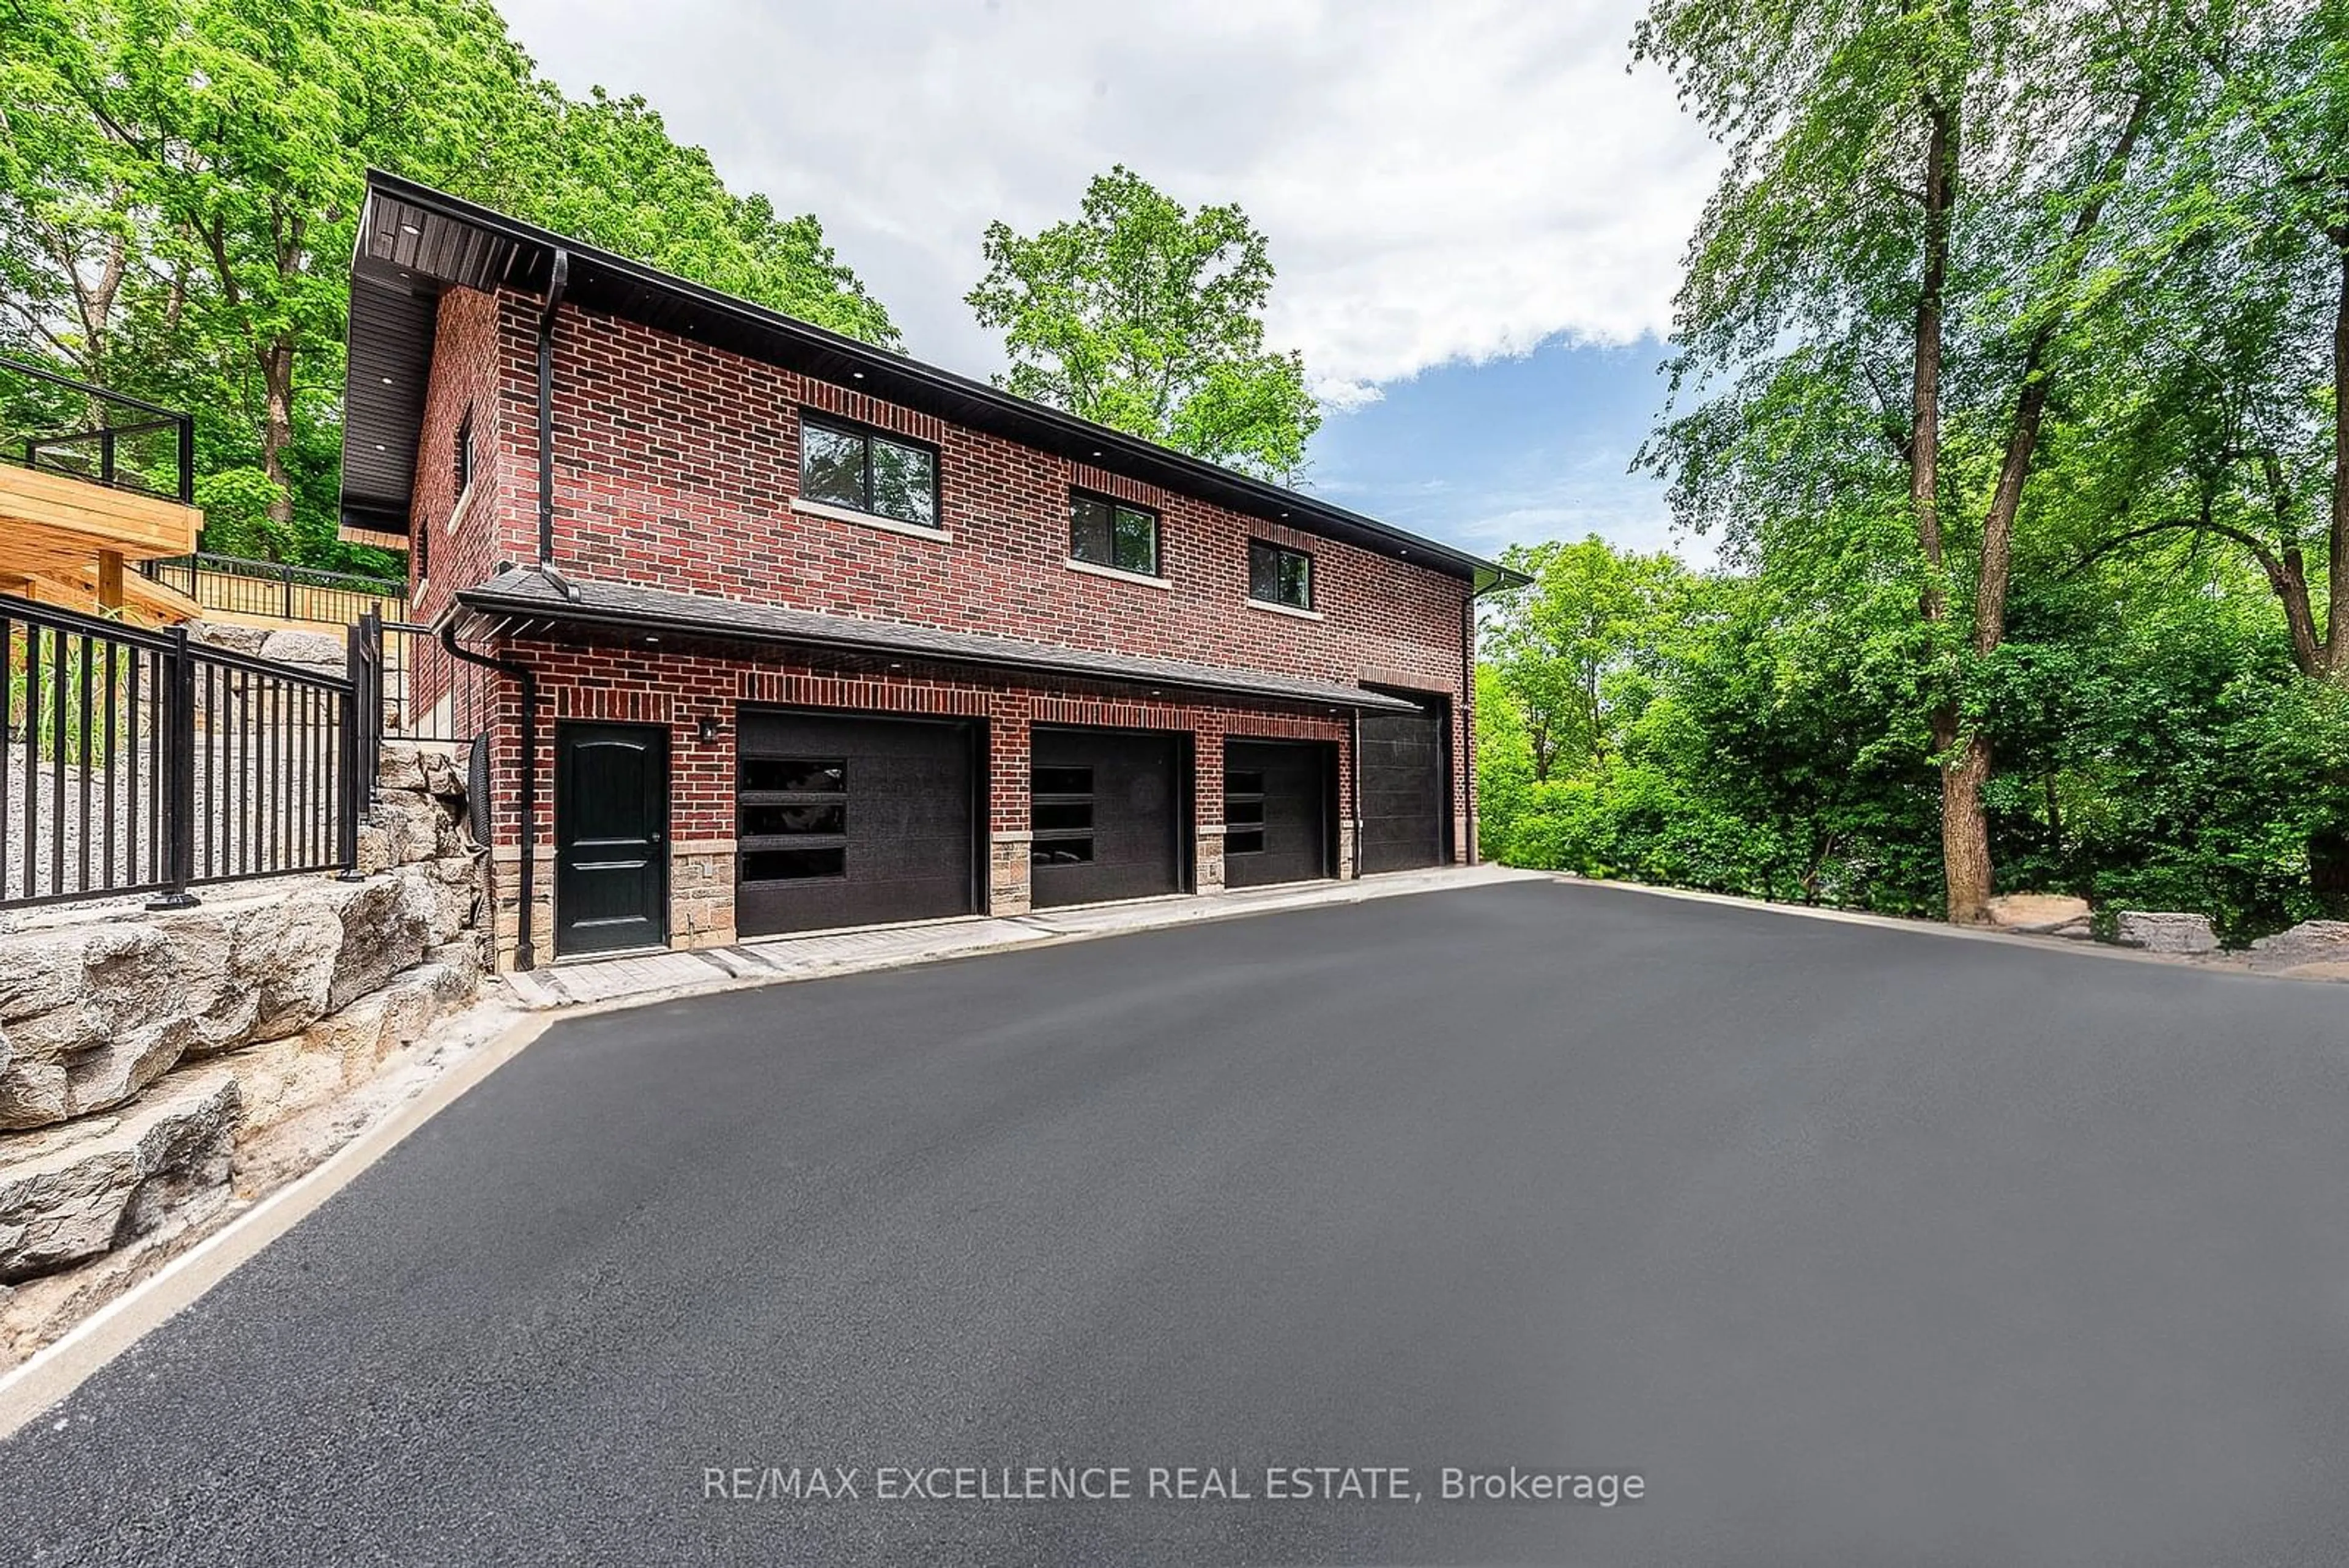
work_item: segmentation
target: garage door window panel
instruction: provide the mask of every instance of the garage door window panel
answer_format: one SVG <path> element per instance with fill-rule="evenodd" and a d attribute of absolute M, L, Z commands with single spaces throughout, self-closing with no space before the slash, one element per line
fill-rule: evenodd
<path fill-rule="evenodd" d="M 1225 847 L 1226 855 L 1260 855 L 1265 847 L 1265 775 L 1259 771 L 1227 771 L 1226 775 L 1225 813 L 1226 830 Z"/>
<path fill-rule="evenodd" d="M 846 871 L 844 846 L 823 848 L 749 851 L 743 857 L 743 878 L 748 881 L 785 881 L 844 877 Z"/>
<path fill-rule="evenodd" d="M 738 831 L 743 854 L 741 876 L 745 881 L 782 881 L 845 876 L 848 821 L 847 769 L 846 758 L 745 758 L 741 763 Z"/>
<path fill-rule="evenodd" d="M 1093 769 L 1048 766 L 1031 772 L 1031 865 L 1086 864 L 1094 859 L 1093 828 L 1094 825 Z"/>

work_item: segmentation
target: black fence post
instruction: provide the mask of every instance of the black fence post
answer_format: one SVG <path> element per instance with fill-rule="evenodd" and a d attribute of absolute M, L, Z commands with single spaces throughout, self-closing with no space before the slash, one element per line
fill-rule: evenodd
<path fill-rule="evenodd" d="M 145 905 L 150 911 L 191 908 L 201 901 L 187 889 L 194 876 L 196 701 L 195 669 L 185 625 L 171 628 L 171 649 L 160 657 L 164 666 L 160 696 L 164 709 L 160 729 L 165 740 L 158 759 L 161 775 L 159 808 L 165 889 Z"/>
<path fill-rule="evenodd" d="M 380 619 L 370 612 L 347 629 L 347 690 L 343 694 L 341 763 L 344 777 L 338 820 L 338 855 L 343 880 L 360 880 L 365 875 L 357 869 L 357 838 L 363 807 L 372 800 L 380 766 L 380 678 L 382 631 Z"/>

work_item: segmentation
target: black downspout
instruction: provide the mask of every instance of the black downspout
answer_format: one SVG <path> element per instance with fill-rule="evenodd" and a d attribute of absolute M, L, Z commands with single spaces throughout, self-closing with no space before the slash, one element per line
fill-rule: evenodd
<path fill-rule="evenodd" d="M 523 826 L 519 861 L 520 892 L 517 918 L 516 967 L 523 971 L 534 969 L 533 902 L 535 855 L 536 775 L 538 691 L 534 670 L 517 660 L 499 659 L 459 647 L 453 618 L 442 624 L 439 636 L 442 649 L 456 659 L 512 677 L 521 689 L 523 765 L 521 796 Z"/>
<path fill-rule="evenodd" d="M 1477 839 L 1475 742 L 1474 727 L 1475 602 L 1479 593 L 1472 576 L 1469 592 L 1464 597 L 1462 645 L 1463 661 L 1462 700 L 1455 711 L 1455 728 L 1459 732 L 1464 801 L 1464 863 L 1473 866 L 1480 863 Z"/>
<path fill-rule="evenodd" d="M 523 763 L 520 802 L 523 829 L 519 858 L 516 965 L 522 971 L 534 969 L 534 901 L 538 742 L 537 731 L 538 692 L 534 670 L 517 660 L 493 658 L 458 647 L 453 619 L 441 627 L 440 640 L 445 650 L 457 659 L 508 675 L 517 681 L 521 692 Z M 538 324 L 536 341 L 538 495 L 538 554 L 541 566 L 552 566 L 554 541 L 553 422 L 553 332 L 568 281 L 570 259 L 567 250 L 557 246 L 552 258 L 549 282 Z"/>
<path fill-rule="evenodd" d="M 1357 708 L 1350 711 L 1350 755 L 1351 779 L 1347 805 L 1347 818 L 1351 829 L 1352 858 L 1350 871 L 1353 879 L 1361 877 L 1362 848 L 1360 837 L 1361 824 L 1361 711 Z"/>
<path fill-rule="evenodd" d="M 567 250 L 556 248 L 552 260 L 550 280 L 538 326 L 536 348 L 537 399 L 539 559 L 542 564 L 553 563 L 554 550 L 552 404 L 553 379 L 553 336 L 556 317 L 567 286 L 570 260 Z"/>

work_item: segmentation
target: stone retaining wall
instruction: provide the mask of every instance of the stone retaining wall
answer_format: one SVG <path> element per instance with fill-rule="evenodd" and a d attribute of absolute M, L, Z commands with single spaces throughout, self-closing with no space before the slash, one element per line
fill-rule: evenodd
<path fill-rule="evenodd" d="M 361 881 L 314 876 L 200 889 L 202 903 L 188 910 L 150 912 L 137 899 L 14 913 L 0 937 L 0 1287 L 91 1262 L 176 1220 L 198 1220 L 227 1203 L 242 1150 L 259 1134 L 362 1083 L 440 1016 L 472 999 L 483 973 L 484 856 L 463 830 L 464 769 L 450 747 L 387 742 L 377 805 L 360 836 Z"/>

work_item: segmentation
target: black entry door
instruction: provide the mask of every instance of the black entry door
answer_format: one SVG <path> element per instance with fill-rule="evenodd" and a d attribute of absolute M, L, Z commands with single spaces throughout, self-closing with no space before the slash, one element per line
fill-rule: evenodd
<path fill-rule="evenodd" d="M 1140 898 L 1180 891 L 1183 838 L 1178 828 L 1182 793 L 1175 738 L 1170 735 L 1094 730 L 1038 728 L 1031 734 L 1031 903 L 1038 907 Z"/>
<path fill-rule="evenodd" d="M 555 950 L 559 956 L 667 944 L 667 832 L 668 794 L 667 731 L 657 725 L 563 722 L 556 730 L 555 818 L 556 822 Z"/>
<path fill-rule="evenodd" d="M 1418 713 L 1365 715 L 1360 722 L 1360 866 L 1365 874 L 1440 865 L 1446 857 L 1449 777 L 1445 720 L 1439 707 Z M 1413 700 L 1440 704 L 1441 698 L 1413 696 Z"/>
<path fill-rule="evenodd" d="M 1329 747 L 1314 742 L 1233 740 L 1226 742 L 1225 755 L 1225 881 L 1228 887 L 1247 887 L 1319 878 L 1329 876 L 1328 815 Z"/>
<path fill-rule="evenodd" d="M 737 930 L 744 937 L 968 914 L 975 908 L 974 854 L 975 728 L 962 722 L 745 711 L 739 724 Z"/>

